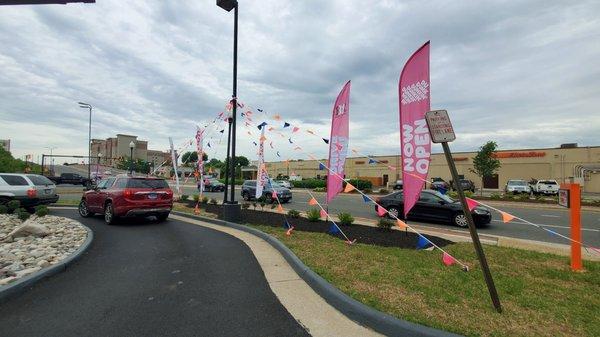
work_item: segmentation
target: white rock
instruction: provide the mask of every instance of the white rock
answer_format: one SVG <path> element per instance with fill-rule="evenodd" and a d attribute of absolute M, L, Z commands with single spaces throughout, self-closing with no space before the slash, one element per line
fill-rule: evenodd
<path fill-rule="evenodd" d="M 5 278 L 4 279 L 0 279 L 0 285 L 5 285 L 17 279 L 17 277 L 13 276 Z"/>

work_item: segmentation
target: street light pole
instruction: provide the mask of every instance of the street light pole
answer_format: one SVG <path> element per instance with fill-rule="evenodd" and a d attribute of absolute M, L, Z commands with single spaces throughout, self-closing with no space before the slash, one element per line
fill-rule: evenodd
<path fill-rule="evenodd" d="M 135 144 L 132 140 L 129 144 L 130 150 L 130 173 L 132 176 L 133 172 L 133 150 L 135 146 Z"/>
<path fill-rule="evenodd" d="M 230 192 L 231 203 L 234 204 L 235 202 L 235 167 L 236 159 L 235 161 L 236 143 L 236 132 L 237 88 L 237 53 L 238 31 L 238 4 L 236 0 L 234 11 L 234 36 L 233 59 L 233 99 L 232 122 L 231 156 L 231 194 Z"/>
<path fill-rule="evenodd" d="M 85 108 L 89 109 L 89 118 L 88 139 L 88 180 L 92 179 L 91 178 L 91 127 L 91 123 L 92 111 L 93 107 L 90 104 L 82 102 L 78 102 L 80 108 Z"/>

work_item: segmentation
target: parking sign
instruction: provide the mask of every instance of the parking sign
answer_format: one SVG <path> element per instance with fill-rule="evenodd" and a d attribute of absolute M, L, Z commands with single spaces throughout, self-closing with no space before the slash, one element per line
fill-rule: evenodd
<path fill-rule="evenodd" d="M 456 139 L 454 131 L 450 120 L 448 114 L 446 110 L 435 110 L 426 112 L 425 117 L 429 130 L 432 142 L 435 143 L 451 142 Z"/>

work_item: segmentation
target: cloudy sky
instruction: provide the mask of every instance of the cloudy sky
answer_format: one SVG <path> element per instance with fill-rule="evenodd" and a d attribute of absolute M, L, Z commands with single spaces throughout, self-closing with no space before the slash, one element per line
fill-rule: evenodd
<path fill-rule="evenodd" d="M 346 80 L 352 80 L 350 146 L 371 154 L 399 154 L 397 79 L 409 55 L 427 40 L 431 40 L 431 73 L 432 109 L 448 109 L 458 135 L 453 150 L 474 150 L 487 140 L 495 140 L 502 149 L 552 147 L 569 141 L 584 145 L 599 145 L 600 117 L 600 2 L 596 1 L 379 1 L 332 1 L 240 0 L 239 26 L 239 99 L 247 104 L 281 116 L 292 123 L 308 127 L 327 138 L 333 101 Z M 180 145 L 195 134 L 195 125 L 208 123 L 221 111 L 231 94 L 233 15 L 215 6 L 215 1 L 141 1 L 97 0 L 96 4 L 0 7 L 0 138 L 11 138 L 14 155 L 48 153 L 44 147 L 57 147 L 55 154 L 86 154 L 88 113 L 76 105 L 79 100 L 93 104 L 92 138 L 105 138 L 119 133 L 134 134 L 149 142 L 150 149 L 167 149 L 169 135 Z M 326 156 L 327 145 L 306 133 L 294 141 L 319 156 Z M 241 122 L 239 126 L 238 153 L 255 158 L 254 136 L 250 138 Z M 224 157 L 225 139 L 219 144 L 218 132 L 214 132 L 209 156 Z M 275 147 L 284 157 L 297 158 L 286 140 L 276 139 Z M 268 159 L 276 159 L 274 150 L 266 149 Z"/>

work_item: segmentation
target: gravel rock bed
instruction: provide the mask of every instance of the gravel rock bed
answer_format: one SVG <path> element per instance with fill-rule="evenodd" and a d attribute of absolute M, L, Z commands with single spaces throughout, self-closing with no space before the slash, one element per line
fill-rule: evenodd
<path fill-rule="evenodd" d="M 40 218 L 33 216 L 25 223 L 13 215 L 0 214 L 0 286 L 8 284 L 25 276 L 55 264 L 72 254 L 85 242 L 87 235 L 87 229 L 78 222 L 67 218 L 48 215 Z M 34 233 L 23 232 L 9 236 L 16 230 L 22 229 L 24 225 L 34 228 Z"/>

